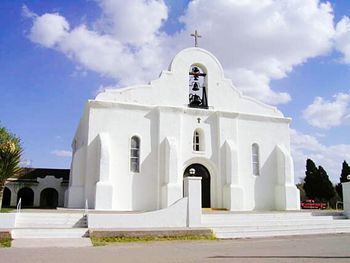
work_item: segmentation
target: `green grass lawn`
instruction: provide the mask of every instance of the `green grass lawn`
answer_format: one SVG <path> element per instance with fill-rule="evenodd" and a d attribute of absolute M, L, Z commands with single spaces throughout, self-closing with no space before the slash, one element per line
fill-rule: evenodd
<path fill-rule="evenodd" d="M 11 208 L 1 208 L 0 211 L 0 213 L 6 213 L 11 212 L 15 209 Z"/>
<path fill-rule="evenodd" d="M 199 236 L 169 236 L 159 237 L 155 236 L 133 237 L 91 237 L 91 240 L 94 246 L 102 246 L 107 245 L 111 243 L 122 242 L 140 242 L 159 241 L 163 241 L 184 240 L 216 240 L 215 236 L 214 235 L 210 236 L 204 236 L 197 235 Z"/>
<path fill-rule="evenodd" d="M 0 239 L 0 248 L 3 247 L 11 247 L 11 239 L 9 238 L 2 238 L 4 239 Z"/>

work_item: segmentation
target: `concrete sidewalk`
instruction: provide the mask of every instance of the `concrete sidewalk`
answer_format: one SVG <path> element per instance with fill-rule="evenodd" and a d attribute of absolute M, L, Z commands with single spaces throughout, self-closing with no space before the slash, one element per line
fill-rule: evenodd
<path fill-rule="evenodd" d="M 90 238 L 58 238 L 54 239 L 50 238 L 30 239 L 26 239 L 22 238 L 24 239 L 16 239 L 12 241 L 12 247 L 15 248 L 50 248 L 48 247 L 54 248 L 52 247 L 59 248 L 65 248 L 70 247 L 74 248 L 81 247 L 91 247 L 92 245 Z"/>
<path fill-rule="evenodd" d="M 77 262 L 92 263 L 101 262 L 106 263 L 113 262 L 150 262 L 154 263 L 161 262 L 219 262 L 242 263 L 247 262 L 270 263 L 304 263 L 315 262 L 330 263 L 339 262 L 343 263 L 350 262 L 350 252 L 349 248 L 350 240 L 350 234 L 339 234 L 335 235 L 296 236 L 290 237 L 266 238 L 211 241 L 175 241 L 153 242 L 123 243 L 116 243 L 108 246 L 102 247 L 66 248 L 6 248 L 0 249 L 0 254 L 1 262 L 12 263 L 47 263 Z"/>

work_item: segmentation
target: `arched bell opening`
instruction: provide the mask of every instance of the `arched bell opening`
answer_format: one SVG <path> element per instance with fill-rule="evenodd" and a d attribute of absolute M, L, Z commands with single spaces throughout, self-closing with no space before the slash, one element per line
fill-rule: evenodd
<path fill-rule="evenodd" d="M 207 84 L 206 76 L 207 76 L 206 70 L 205 70 L 203 66 L 197 65 L 195 64 L 190 67 L 189 78 L 189 102 L 188 106 L 192 108 L 201 108 L 208 109 Z"/>

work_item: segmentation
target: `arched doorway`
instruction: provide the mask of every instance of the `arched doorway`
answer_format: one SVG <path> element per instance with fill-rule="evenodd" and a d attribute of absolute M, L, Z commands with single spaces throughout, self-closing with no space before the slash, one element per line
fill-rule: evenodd
<path fill-rule="evenodd" d="M 57 208 L 58 204 L 58 193 L 56 189 L 52 188 L 47 188 L 43 190 L 42 189 L 40 196 L 40 207 L 43 208 L 49 208 L 54 209 L 52 208 Z"/>
<path fill-rule="evenodd" d="M 17 204 L 20 198 L 21 198 L 21 207 L 33 207 L 34 199 L 34 193 L 32 189 L 28 187 L 24 187 L 18 191 L 17 200 Z"/>
<path fill-rule="evenodd" d="M 203 177 L 202 178 L 201 184 L 202 198 L 202 208 L 210 208 L 211 206 L 210 191 L 210 174 L 206 167 L 200 164 L 196 163 L 192 164 L 185 169 L 184 173 L 184 177 L 193 176 Z M 191 174 L 190 173 L 190 169 L 195 169 L 194 170 L 194 174 Z M 193 173 L 193 170 L 191 172 Z"/>
<path fill-rule="evenodd" d="M 7 208 L 10 207 L 11 199 L 11 192 L 9 188 L 5 187 L 3 193 L 2 206 L 3 208 Z"/>

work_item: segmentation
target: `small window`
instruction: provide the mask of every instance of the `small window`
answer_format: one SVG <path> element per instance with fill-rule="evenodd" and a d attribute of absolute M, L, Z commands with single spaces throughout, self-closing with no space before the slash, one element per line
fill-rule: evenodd
<path fill-rule="evenodd" d="M 200 129 L 196 129 L 193 134 L 193 151 L 203 151 L 205 150 L 204 143 L 204 135 L 202 130 Z"/>
<path fill-rule="evenodd" d="M 139 167 L 140 159 L 140 140 L 137 136 L 133 136 L 131 139 L 130 152 L 130 171 L 132 172 L 136 172 L 138 173 L 140 169 Z"/>
<path fill-rule="evenodd" d="M 257 176 L 260 175 L 260 171 L 259 158 L 259 148 L 258 144 L 254 143 L 252 146 L 252 163 L 253 175 Z"/>
<path fill-rule="evenodd" d="M 200 151 L 200 135 L 198 131 L 195 131 L 193 137 L 193 150 L 196 151 Z"/>

